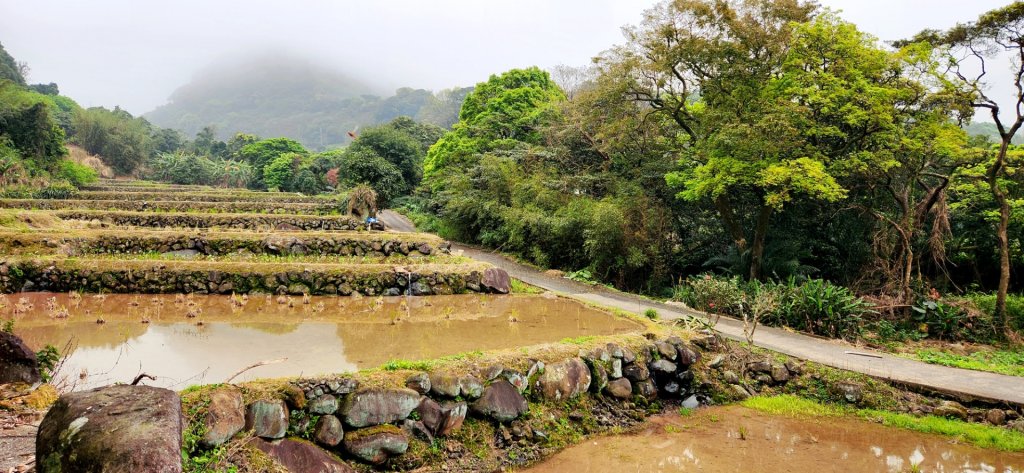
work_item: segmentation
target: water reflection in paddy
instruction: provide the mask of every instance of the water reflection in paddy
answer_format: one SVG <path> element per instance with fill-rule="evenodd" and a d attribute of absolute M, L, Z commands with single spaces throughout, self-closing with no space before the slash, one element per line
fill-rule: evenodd
<path fill-rule="evenodd" d="M 225 296 L 109 295 L 105 296 L 38 293 L 6 295 L 6 308 L 0 309 L 0 317 L 10 318 L 19 307 L 26 311 L 15 316 L 15 332 L 34 350 L 49 344 L 73 349 L 60 373 L 78 389 L 117 382 L 129 382 L 141 371 L 158 377 L 152 384 L 180 389 L 192 384 L 218 382 L 256 362 L 281 359 L 287 360 L 247 371 L 237 380 L 341 372 L 376 366 L 393 359 L 425 359 L 469 351 L 499 349 L 557 341 L 567 337 L 616 334 L 638 330 L 640 324 L 561 298 L 523 295 L 495 296 L 476 295 L 378 298 L 313 297 L 305 304 L 302 297 L 253 296 L 245 300 Z"/>
<path fill-rule="evenodd" d="M 600 437 L 562 451 L 546 461 L 524 471 L 530 473 L 549 473 L 571 471 L 580 473 L 661 472 L 866 472 L 1024 473 L 1024 453 L 1011 453 L 982 449 L 956 442 L 950 438 L 885 427 L 857 419 L 799 419 L 769 416 L 743 407 L 731 407 L 702 409 L 690 417 L 670 415 L 653 417 L 638 434 Z"/>

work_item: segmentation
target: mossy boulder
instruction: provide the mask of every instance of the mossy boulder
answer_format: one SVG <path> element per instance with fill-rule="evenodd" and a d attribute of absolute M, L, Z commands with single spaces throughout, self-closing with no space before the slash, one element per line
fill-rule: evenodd
<path fill-rule="evenodd" d="M 207 448 L 212 448 L 223 444 L 245 427 L 245 415 L 244 402 L 241 391 L 237 387 L 228 385 L 214 389 L 210 394 L 210 402 L 203 420 L 205 428 L 205 432 L 200 443 Z"/>
<path fill-rule="evenodd" d="M 343 442 L 345 451 L 357 458 L 368 463 L 377 464 L 383 464 L 388 458 L 404 454 L 408 450 L 409 442 L 408 436 L 403 430 L 391 425 L 381 425 L 367 428 L 348 433 Z"/>
<path fill-rule="evenodd" d="M 540 393 L 543 398 L 556 401 L 571 398 L 587 392 L 592 381 L 590 369 L 579 357 L 560 362 L 547 365 L 535 384 L 535 391 Z"/>
<path fill-rule="evenodd" d="M 288 472 L 295 473 L 353 473 L 357 471 L 333 455 L 309 443 L 300 440 L 288 439 L 270 442 L 260 439 L 253 439 L 251 444 L 257 449 L 265 453 L 277 463 L 284 467 Z"/>
<path fill-rule="evenodd" d="M 361 389 L 347 396 L 339 412 L 347 425 L 358 428 L 396 422 L 406 419 L 415 408 L 420 404 L 421 395 L 415 391 L 408 389 Z"/>
<path fill-rule="evenodd" d="M 46 473 L 91 472 L 182 472 L 181 454 L 182 420 L 181 401 L 176 393 L 166 389 L 144 386 L 115 385 L 61 396 L 46 415 L 39 427 L 36 445 L 37 472 Z"/>
<path fill-rule="evenodd" d="M 529 408 L 527 401 L 519 391 L 511 384 L 504 380 L 497 380 L 485 388 L 481 397 L 471 405 L 471 410 L 476 414 L 502 422 L 510 422 L 527 412 Z"/>
<path fill-rule="evenodd" d="M 265 399 L 255 401 L 247 407 L 245 418 L 245 429 L 253 431 L 253 435 L 264 438 L 273 439 L 283 438 L 289 425 L 289 416 L 288 409 L 283 400 L 269 400 Z"/>

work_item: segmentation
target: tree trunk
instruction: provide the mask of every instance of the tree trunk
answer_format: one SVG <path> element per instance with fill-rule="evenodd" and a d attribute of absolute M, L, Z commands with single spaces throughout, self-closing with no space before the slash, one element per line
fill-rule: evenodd
<path fill-rule="evenodd" d="M 772 208 L 766 205 L 762 205 L 756 222 L 751 250 L 751 263 L 749 276 L 750 280 L 757 280 L 761 278 L 761 274 L 766 236 L 769 226 L 770 218 L 772 214 Z"/>
<path fill-rule="evenodd" d="M 744 232 L 736 217 L 733 209 L 731 203 L 725 195 L 719 195 L 714 201 L 714 205 L 719 214 L 725 229 L 734 242 L 737 247 L 737 253 L 741 256 L 747 247 L 747 243 Z"/>
<path fill-rule="evenodd" d="M 1004 138 L 995 161 L 989 169 L 987 174 L 989 186 L 998 205 L 1000 218 L 997 230 L 997 239 L 1000 261 L 1000 271 L 995 310 L 993 316 L 993 321 L 998 333 L 1007 333 L 1009 329 L 1006 314 L 1006 301 L 1009 283 L 1010 271 L 1008 233 L 1009 217 L 1009 205 L 1005 193 L 1000 186 L 998 180 L 1003 170 L 1009 139 Z"/>

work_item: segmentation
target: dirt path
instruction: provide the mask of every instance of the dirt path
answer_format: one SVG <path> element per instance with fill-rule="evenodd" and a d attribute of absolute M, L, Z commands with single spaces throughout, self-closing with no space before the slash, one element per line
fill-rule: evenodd
<path fill-rule="evenodd" d="M 898 357 L 838 341 L 818 338 L 777 328 L 761 326 L 757 329 L 754 341 L 758 346 L 806 360 L 905 384 L 961 396 L 1024 406 L 1024 378 L 941 366 Z M 464 255 L 505 269 L 511 276 L 536 286 L 582 300 L 638 313 L 650 308 L 656 309 L 662 319 L 672 320 L 691 316 L 706 317 L 706 314 L 691 309 L 654 302 L 637 296 L 575 282 L 564 278 L 554 277 L 489 251 L 453 243 L 453 251 L 461 250 Z M 406 217 L 386 209 L 378 217 L 394 231 L 414 231 L 415 227 Z M 738 340 L 744 340 L 742 322 L 723 316 L 715 329 L 724 336 Z"/>

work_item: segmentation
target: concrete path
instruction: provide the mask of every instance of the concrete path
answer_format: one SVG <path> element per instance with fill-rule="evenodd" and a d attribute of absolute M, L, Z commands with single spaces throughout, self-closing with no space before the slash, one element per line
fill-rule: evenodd
<path fill-rule="evenodd" d="M 1024 378 L 941 366 L 903 358 L 829 339 L 824 339 L 771 327 L 759 326 L 753 340 L 758 346 L 806 360 L 912 386 L 964 397 L 1024 406 Z M 706 319 L 706 314 L 684 307 L 672 306 L 598 286 L 593 286 L 550 275 L 513 261 L 499 254 L 460 244 L 452 244 L 453 251 L 462 251 L 464 255 L 505 269 L 511 276 L 533 285 L 581 300 L 638 313 L 650 308 L 657 310 L 661 319 L 670 320 L 696 316 Z M 724 336 L 737 340 L 744 340 L 742 322 L 722 316 L 715 329 Z M 415 231 L 414 225 L 402 215 L 386 210 L 378 217 L 394 231 Z"/>

